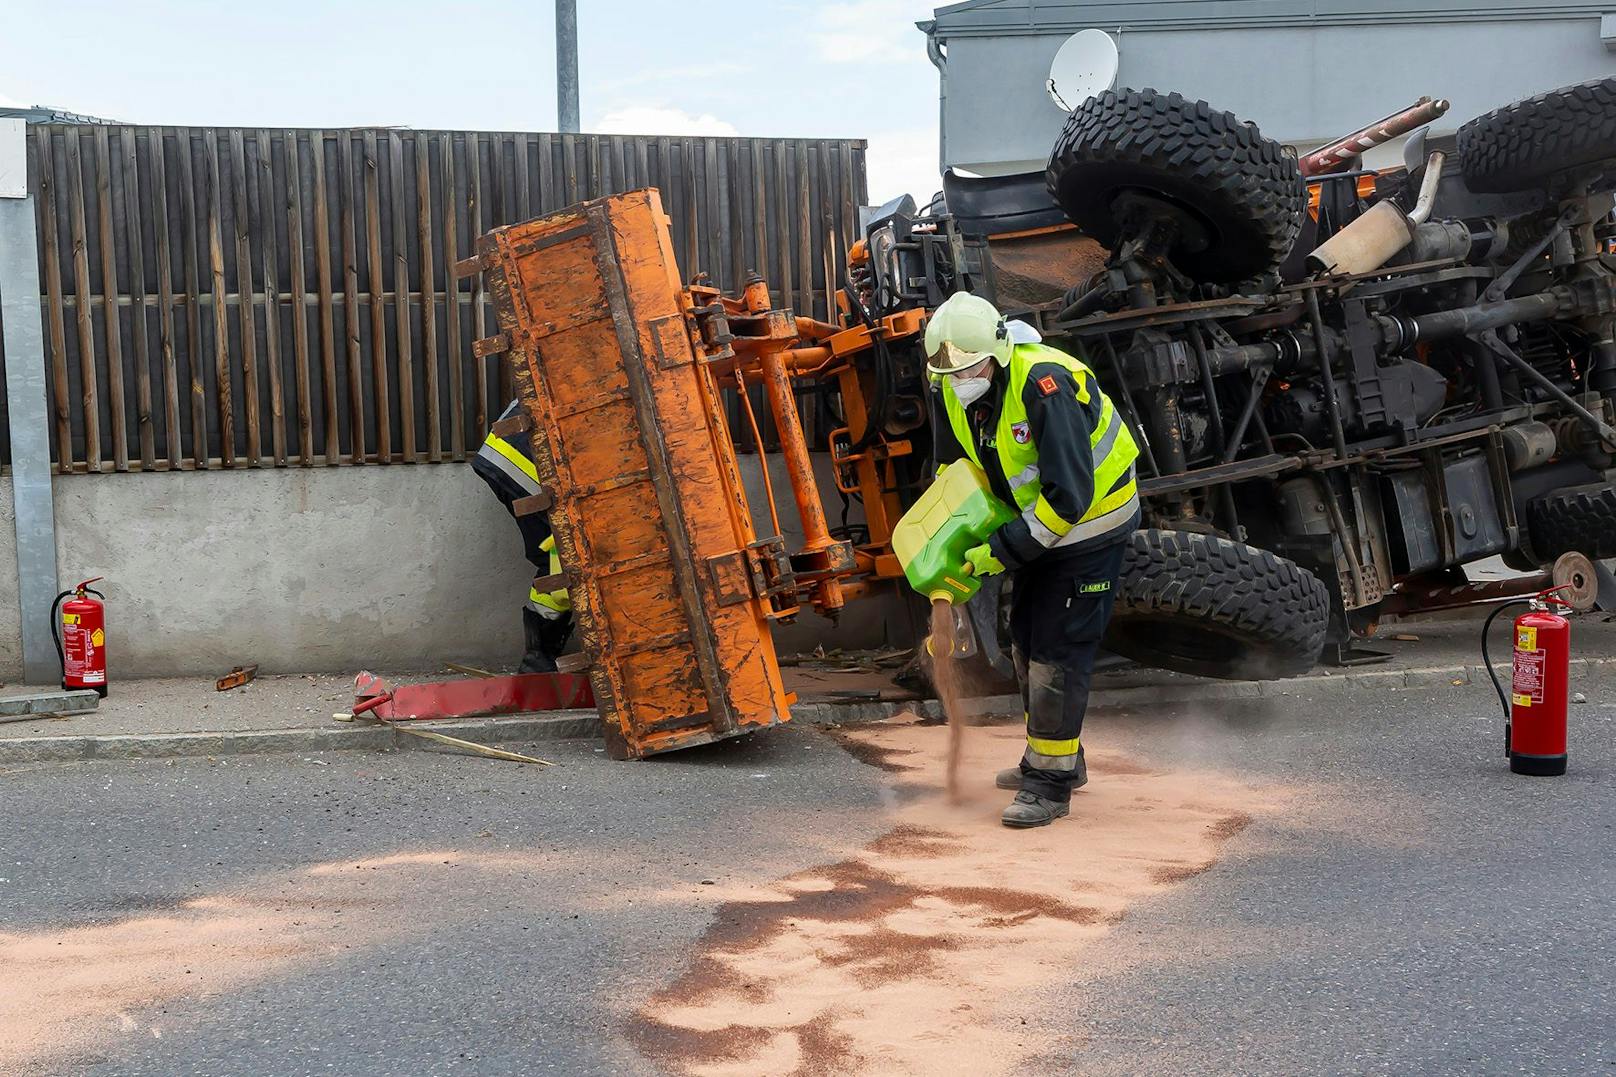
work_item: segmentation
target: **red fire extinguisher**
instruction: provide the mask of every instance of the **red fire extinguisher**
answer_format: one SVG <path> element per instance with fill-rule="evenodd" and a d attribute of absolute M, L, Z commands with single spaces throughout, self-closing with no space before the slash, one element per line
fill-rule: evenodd
<path fill-rule="evenodd" d="M 63 689 L 94 689 L 103 699 L 108 695 L 105 638 L 105 618 L 104 595 L 88 586 L 103 579 L 97 577 L 81 582 L 71 591 L 64 591 L 54 600 L 52 614 L 53 632 L 63 673 L 62 685 Z"/>
<path fill-rule="evenodd" d="M 1527 601 L 1529 609 L 1514 621 L 1512 681 L 1507 701 L 1489 659 L 1486 666 L 1506 712 L 1505 749 L 1512 772 L 1540 776 L 1563 775 L 1567 768 L 1567 746 L 1570 622 L 1550 606 L 1572 608 L 1550 589 Z M 1487 626 L 1505 608 L 1501 606 L 1488 617 Z"/>

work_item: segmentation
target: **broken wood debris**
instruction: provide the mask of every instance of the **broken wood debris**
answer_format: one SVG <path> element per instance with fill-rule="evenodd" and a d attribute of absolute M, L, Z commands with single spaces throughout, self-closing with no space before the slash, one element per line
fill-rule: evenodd
<path fill-rule="evenodd" d="M 216 691 L 221 692 L 228 691 L 246 684 L 255 679 L 259 667 L 256 663 L 248 666 L 237 666 L 216 681 Z"/>

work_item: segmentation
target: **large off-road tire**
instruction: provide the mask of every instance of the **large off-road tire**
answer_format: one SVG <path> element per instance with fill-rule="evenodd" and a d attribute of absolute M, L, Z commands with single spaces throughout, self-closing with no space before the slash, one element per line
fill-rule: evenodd
<path fill-rule="evenodd" d="M 1120 195 L 1135 191 L 1170 203 L 1196 222 L 1206 242 L 1179 246 L 1171 255 L 1174 265 L 1190 277 L 1205 282 L 1233 282 L 1255 277 L 1282 263 L 1292 247 L 1300 227 L 1307 194 L 1295 159 L 1249 124 L 1202 101 L 1188 100 L 1176 93 L 1123 89 L 1090 98 L 1071 112 L 1049 160 L 1046 177 L 1051 195 L 1075 224 L 1105 247 L 1115 247 L 1121 228 L 1114 204 Z"/>
<path fill-rule="evenodd" d="M 1527 507 L 1527 521 L 1533 553 L 1547 565 L 1566 552 L 1580 552 L 1595 560 L 1616 557 L 1616 488 L 1606 482 L 1559 489 L 1530 502 Z"/>
<path fill-rule="evenodd" d="M 1616 77 L 1608 77 L 1548 92 L 1492 111 L 1463 124 L 1456 135 L 1465 181 L 1472 190 L 1484 193 L 1507 193 L 1554 185 L 1616 169 Z"/>
<path fill-rule="evenodd" d="M 1141 663 L 1195 675 L 1233 679 L 1272 679 L 1304 673 L 1314 665 L 1323 649 L 1331 604 L 1327 588 L 1316 576 L 1292 561 L 1263 550 L 1205 534 L 1149 529 L 1134 532 L 1128 547 L 1105 647 Z"/>

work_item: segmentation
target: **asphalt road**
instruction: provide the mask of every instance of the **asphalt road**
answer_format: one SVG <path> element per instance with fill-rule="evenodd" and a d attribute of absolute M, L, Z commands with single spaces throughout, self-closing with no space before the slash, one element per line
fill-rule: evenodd
<path fill-rule="evenodd" d="M 0 965 L 0 995 L 36 992 L 53 1045 L 28 1072 L 109 1074 L 657 1073 L 622 1030 L 638 1003 L 672 980 L 710 921 L 712 905 L 676 895 L 794 872 L 882 834 L 891 778 L 810 729 L 789 729 L 653 762 L 615 765 L 585 742 L 532 746 L 564 766 L 546 771 L 425 753 L 73 764 L 0 774 L 0 934 L 92 953 L 121 931 L 164 931 L 159 981 L 179 984 L 155 1004 L 120 1002 L 120 969 L 145 958 L 115 945 L 86 985 L 39 983 Z M 1616 1063 L 1613 823 L 1616 677 L 1581 682 L 1592 703 L 1573 708 L 1572 773 L 1563 779 L 1525 779 L 1506 772 L 1491 690 L 1473 687 L 1095 715 L 1085 737 L 1157 762 L 1233 771 L 1280 793 L 1284 808 L 1261 815 L 1211 870 L 1133 909 L 1089 965 L 1062 971 L 1071 986 L 1028 1004 L 1067 1017 L 1072 1035 L 1043 1061 L 1049 1072 L 1187 1073 L 1584 1072 Z"/>

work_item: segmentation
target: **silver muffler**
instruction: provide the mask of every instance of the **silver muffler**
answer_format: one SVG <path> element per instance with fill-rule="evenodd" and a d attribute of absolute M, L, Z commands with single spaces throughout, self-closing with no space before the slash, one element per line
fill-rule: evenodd
<path fill-rule="evenodd" d="M 1390 201 L 1379 202 L 1311 253 L 1306 260 L 1309 269 L 1334 275 L 1353 275 L 1371 272 L 1378 269 L 1412 242 L 1417 228 L 1428 220 L 1432 212 L 1446 156 L 1438 150 L 1429 155 L 1415 208 L 1406 215 Z"/>

